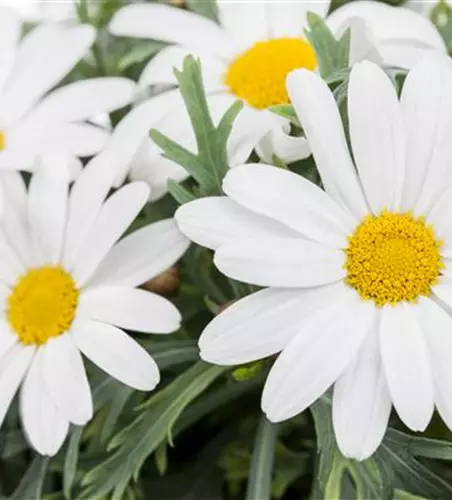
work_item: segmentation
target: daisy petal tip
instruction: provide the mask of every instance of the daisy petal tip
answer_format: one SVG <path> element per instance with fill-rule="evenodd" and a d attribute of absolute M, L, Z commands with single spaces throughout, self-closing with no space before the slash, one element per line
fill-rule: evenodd
<path fill-rule="evenodd" d="M 95 28 L 92 26 L 88 24 L 82 24 L 76 28 L 85 38 L 86 42 L 90 44 L 94 43 L 96 36 L 97 33 Z"/>
<path fill-rule="evenodd" d="M 315 73 L 309 70 L 303 68 L 299 68 L 291 71 L 290 71 L 286 77 L 286 85 L 288 88 L 293 85 L 298 85 L 303 82 L 306 78 L 310 78 L 314 75 L 315 77 Z"/>

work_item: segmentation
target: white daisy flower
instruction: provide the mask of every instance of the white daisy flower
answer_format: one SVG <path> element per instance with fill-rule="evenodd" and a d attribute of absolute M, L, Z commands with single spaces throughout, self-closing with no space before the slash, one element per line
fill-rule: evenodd
<path fill-rule="evenodd" d="M 310 143 L 326 191 L 292 172 L 265 165 L 247 165 L 230 170 L 222 184 L 226 197 L 202 198 L 181 207 L 175 215 L 180 229 L 194 241 L 215 250 L 215 264 L 226 276 L 267 288 L 237 302 L 211 322 L 200 337 L 201 358 L 214 364 L 232 365 L 250 362 L 282 351 L 267 377 L 261 404 L 270 421 L 282 421 L 302 412 L 334 384 L 333 421 L 341 453 L 361 460 L 373 454 L 385 432 L 392 404 L 405 424 L 414 431 L 425 430 L 435 406 L 452 429 L 452 315 L 452 261 L 451 184 L 452 76 L 451 61 L 443 55 L 424 59 L 407 76 L 400 102 L 389 78 L 378 66 L 369 62 L 358 63 L 351 72 L 348 97 L 348 112 L 353 163 L 334 96 L 320 77 L 306 70 L 297 70 L 288 77 L 288 92 Z"/>
<path fill-rule="evenodd" d="M 113 377 L 138 390 L 152 390 L 159 381 L 159 370 L 152 357 L 121 329 L 166 334 L 178 329 L 181 317 L 178 311 L 167 299 L 135 287 L 166 269 L 179 259 L 188 246 L 187 238 L 181 235 L 172 219 L 164 220 L 140 229 L 117 242 L 148 200 L 148 186 L 143 183 L 132 183 L 105 199 L 112 183 L 114 158 L 107 152 L 93 159 L 83 171 L 68 194 L 68 172 L 57 162 L 47 162 L 33 175 L 28 192 L 19 174 L 14 172 L 2 174 L 5 201 L 0 236 L 0 291 L 1 301 L 0 340 L 0 424 L 4 418 L 11 401 L 21 384 L 20 408 L 24 429 L 32 446 L 41 454 L 52 455 L 58 451 L 67 434 L 69 423 L 83 425 L 91 419 L 93 410 L 91 393 L 81 353 Z"/>
<path fill-rule="evenodd" d="M 296 68 L 316 69 L 317 63 L 313 50 L 304 37 L 303 29 L 307 27 L 306 15 L 309 10 L 325 17 L 331 3 L 325 0 L 292 2 L 217 2 L 220 25 L 199 15 L 170 6 L 140 3 L 124 7 L 113 18 L 110 28 L 112 34 L 161 40 L 171 44 L 150 61 L 142 73 L 139 84 L 143 87 L 151 85 L 176 85 L 173 67 L 181 68 L 183 60 L 189 53 L 201 58 L 204 80 L 209 104 L 215 117 L 221 117 L 229 106 L 238 98 L 244 100 L 245 106 L 236 121 L 234 134 L 246 143 L 244 150 L 255 147 L 264 161 L 271 162 L 273 153 L 288 163 L 309 156 L 310 150 L 305 137 L 290 137 L 290 123 L 267 110 L 268 106 L 290 102 L 285 86 L 285 78 L 290 71 Z M 351 24 L 353 34 L 352 57 L 367 58 L 371 57 L 389 63 L 412 64 L 414 47 L 418 51 L 428 48 L 445 52 L 444 43 L 432 24 L 410 10 L 382 5 L 371 2 L 354 2 L 327 18 L 332 28 L 339 33 Z M 188 176 L 187 172 L 173 163 L 161 158 L 160 149 L 148 138 L 144 143 L 136 141 L 133 159 L 127 162 L 133 178 L 140 178 L 157 187 L 153 192 L 166 192 L 166 179 L 183 180 Z M 194 139 L 184 106 L 177 89 L 155 98 L 156 116 L 150 119 L 157 128 L 189 149 L 195 149 Z M 136 120 L 131 118 L 123 126 L 136 131 Z M 149 131 L 143 125 L 143 136 Z"/>
<path fill-rule="evenodd" d="M 341 32 L 350 25 L 352 32 L 351 55 L 352 63 L 363 59 L 372 60 L 386 66 L 391 66 L 410 70 L 427 52 L 432 50 L 446 53 L 446 46 L 435 26 L 429 20 L 410 9 L 402 7 L 394 7 L 371 0 L 364 0 L 347 3 L 332 13 L 328 18 L 328 23 L 333 32 Z"/>
<path fill-rule="evenodd" d="M 77 164 L 76 158 L 91 156 L 103 149 L 109 137 L 107 131 L 88 122 L 95 114 L 112 111 L 127 105 L 134 98 L 135 83 L 125 78 L 96 78 L 74 82 L 53 90 L 87 52 L 94 41 L 96 33 L 93 27 L 86 25 L 65 26 L 54 24 L 45 24 L 32 29 L 24 38 L 20 38 L 22 24 L 19 14 L 13 9 L 0 6 L 0 44 L 2 48 L 2 60 L 0 70 L 0 169 L 35 169 L 37 157 L 48 153 L 58 153 L 72 165 Z"/>

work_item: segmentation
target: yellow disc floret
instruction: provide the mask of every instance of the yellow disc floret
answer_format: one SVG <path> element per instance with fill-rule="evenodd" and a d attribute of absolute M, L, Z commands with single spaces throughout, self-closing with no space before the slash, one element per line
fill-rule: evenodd
<path fill-rule="evenodd" d="M 431 226 L 427 225 L 423 217 L 417 218 L 409 213 L 396 213 L 384 211 L 377 216 L 367 216 L 350 236 L 346 254 L 345 268 L 347 272 L 346 282 L 357 290 L 362 299 L 371 299 L 379 306 L 406 301 L 415 301 L 420 295 L 428 295 L 440 274 L 443 265 L 440 253 L 441 241 L 437 240 Z"/>
<path fill-rule="evenodd" d="M 280 38 L 262 42 L 258 42 L 237 57 L 230 65 L 226 74 L 225 83 L 236 96 L 245 100 L 250 106 L 261 109 L 274 105 L 289 103 L 289 99 L 285 84 L 286 77 L 293 70 L 298 68 L 315 69 L 317 64 L 313 48 L 305 41 L 298 38 Z"/>
<path fill-rule="evenodd" d="M 4 133 L 0 130 L 0 151 L 4 150 L 6 147 L 6 137 Z"/>
<path fill-rule="evenodd" d="M 31 269 L 17 281 L 10 294 L 7 301 L 7 317 L 11 327 L 18 336 L 21 342 L 26 345 L 34 344 L 39 345 L 43 344 L 50 338 L 58 336 L 67 331 L 73 322 L 78 302 L 79 292 L 72 277 L 61 267 L 44 266 L 44 267 Z"/>

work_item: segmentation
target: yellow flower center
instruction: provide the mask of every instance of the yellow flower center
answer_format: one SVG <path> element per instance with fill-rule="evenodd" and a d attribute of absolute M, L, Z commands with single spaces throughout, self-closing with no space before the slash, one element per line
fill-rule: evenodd
<path fill-rule="evenodd" d="M 4 133 L 0 129 L 0 151 L 4 150 L 6 146 L 6 137 Z"/>
<path fill-rule="evenodd" d="M 280 38 L 262 42 L 258 42 L 237 57 L 230 65 L 227 71 L 225 82 L 229 87 L 232 93 L 244 100 L 252 107 L 262 109 L 274 105 L 290 103 L 285 84 L 286 77 L 293 70 L 298 68 L 315 69 L 317 63 L 313 49 L 306 41 L 296 38 Z"/>
<path fill-rule="evenodd" d="M 39 345 L 43 344 L 49 339 L 60 335 L 67 331 L 73 322 L 78 302 L 79 292 L 72 277 L 61 267 L 46 266 L 39 268 L 31 269 L 17 281 L 8 298 L 7 317 L 13 330 L 18 336 L 21 342 L 26 345 L 34 344 Z"/>
<path fill-rule="evenodd" d="M 440 253 L 441 241 L 437 240 L 431 226 L 427 226 L 423 217 L 417 218 L 409 213 L 396 213 L 384 211 L 377 216 L 369 215 L 359 224 L 354 233 L 350 236 L 346 254 L 345 268 L 347 272 L 346 282 L 357 290 L 362 299 L 371 299 L 378 306 L 406 301 L 415 301 L 420 295 L 429 295 L 431 287 L 435 283 L 443 267 Z"/>

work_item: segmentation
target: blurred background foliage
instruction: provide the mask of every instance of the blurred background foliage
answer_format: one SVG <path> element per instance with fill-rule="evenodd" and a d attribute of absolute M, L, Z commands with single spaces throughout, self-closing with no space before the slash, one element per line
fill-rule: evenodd
<path fill-rule="evenodd" d="M 307 412 L 288 422 L 277 425 L 269 423 L 260 412 L 260 393 L 272 359 L 236 368 L 211 366 L 199 360 L 197 342 L 200 332 L 215 315 L 233 301 L 252 292 L 249 286 L 227 280 L 214 269 L 211 251 L 192 246 L 180 264 L 144 286 L 173 300 L 183 313 L 183 327 L 175 334 L 165 338 L 137 334 L 136 338 L 154 357 L 163 375 L 158 390 L 150 394 L 133 391 L 103 374 L 93 365 L 88 366 L 96 410 L 95 418 L 84 428 L 73 427 L 68 440 L 58 455 L 51 459 L 36 455 L 28 446 L 19 427 L 17 404 L 13 406 L 0 432 L 0 496 L 17 500 L 34 499 L 54 500 L 89 499 L 223 500 L 318 499 L 385 499 L 414 500 L 419 498 L 445 500 L 452 497 L 452 435 L 436 417 L 424 435 L 411 436 L 395 416 L 382 446 L 372 458 L 361 463 L 346 459 L 338 451 L 332 430 L 330 400 L 328 393 Z M 81 22 L 92 24 L 98 31 L 98 37 L 90 54 L 68 76 L 68 81 L 107 75 L 121 75 L 136 79 L 147 61 L 163 47 L 161 42 L 110 37 L 106 28 L 114 13 L 127 2 L 116 0 L 79 0 L 75 6 L 75 14 Z M 178 205 L 201 194 L 220 192 L 221 187 L 210 181 L 208 164 L 203 161 L 212 145 L 198 136 L 198 161 L 206 169 L 191 172 L 194 177 L 182 185 L 172 184 L 167 197 L 146 207 L 135 223 L 135 227 L 172 215 Z M 190 112 L 210 127 L 209 136 L 217 138 L 216 171 L 224 174 L 226 167 L 224 149 L 231 125 L 241 106 L 232 107 L 217 129 L 212 124 L 203 95 L 190 95 L 193 84 L 201 85 L 199 66 L 195 60 L 187 60 L 178 78 Z M 432 19 L 452 50 L 452 11 L 446 2 L 441 2 L 432 10 Z M 216 19 L 215 0 L 167 1 L 210 18 Z M 323 67 L 323 76 L 334 82 L 338 101 L 344 96 L 344 67 Z M 320 180 L 311 158 L 289 167 L 315 182 Z M 175 144 L 156 130 L 151 135 L 169 158 L 175 157 Z M 178 162 L 190 169 L 192 152 L 177 150 Z M 317 50 L 340 51 L 340 44 L 334 40 Z M 313 17 L 310 28 L 312 34 L 326 28 Z M 114 125 L 128 109 L 115 113 L 110 118 Z M 336 8 L 347 0 L 334 0 L 332 8 Z M 282 114 L 290 112 L 287 108 L 276 110 Z M 392 4 L 401 4 L 400 0 L 387 0 Z"/>

